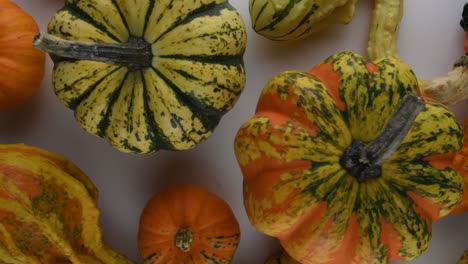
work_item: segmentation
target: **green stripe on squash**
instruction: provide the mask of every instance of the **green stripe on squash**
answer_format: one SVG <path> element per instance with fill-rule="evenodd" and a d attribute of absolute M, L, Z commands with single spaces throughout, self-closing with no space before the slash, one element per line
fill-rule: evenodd
<path fill-rule="evenodd" d="M 57 12 L 49 22 L 47 34 L 38 35 L 35 46 L 50 53 L 55 63 L 53 74 L 54 91 L 64 104 L 75 111 L 75 116 L 80 126 L 90 133 L 108 139 L 112 145 L 120 151 L 132 153 L 150 153 L 161 149 L 182 150 L 193 148 L 212 134 L 223 115 L 234 107 L 245 85 L 245 72 L 243 57 L 246 46 L 246 28 L 240 15 L 226 0 L 170 1 L 166 3 L 158 1 L 97 0 L 75 1 L 69 0 L 63 9 Z M 100 47 L 91 52 L 95 46 Z M 53 41 L 47 40 L 54 37 Z"/>
<path fill-rule="evenodd" d="M 319 0 L 249 0 L 249 9 L 252 26 L 255 32 L 267 38 L 274 40 L 289 40 L 305 38 L 331 24 L 340 23 L 344 24 L 349 23 L 354 15 L 356 0 L 329 0 L 325 1 Z"/>
<path fill-rule="evenodd" d="M 407 101 L 408 96 L 419 98 L 417 78 L 409 66 L 396 58 L 385 58 L 369 63 L 356 53 L 342 52 L 331 56 L 308 72 L 287 71 L 274 76 L 265 86 L 259 99 L 255 115 L 242 125 L 235 138 L 235 153 L 244 177 L 244 203 L 249 220 L 257 230 L 279 239 L 285 251 L 301 263 L 387 263 L 391 260 L 411 260 L 422 254 L 430 244 L 432 222 L 448 215 L 461 200 L 464 191 L 462 177 L 452 166 L 452 159 L 463 143 L 463 133 L 455 115 L 443 105 L 428 99 Z"/>

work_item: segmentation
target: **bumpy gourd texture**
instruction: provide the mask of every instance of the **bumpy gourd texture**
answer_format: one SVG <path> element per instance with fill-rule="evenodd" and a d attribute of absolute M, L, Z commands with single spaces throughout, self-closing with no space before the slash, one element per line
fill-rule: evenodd
<path fill-rule="evenodd" d="M 354 16 L 356 0 L 250 0 L 249 5 L 250 16 L 253 29 L 259 34 L 270 39 L 277 40 L 289 40 L 305 38 L 331 24 L 340 23 L 345 24 L 350 22 Z"/>
<path fill-rule="evenodd" d="M 462 176 L 464 180 L 465 186 L 465 191 L 462 200 L 453 211 L 452 213 L 459 214 L 468 212 L 468 117 L 464 123 L 464 144 L 462 149 L 458 152 L 453 160 L 454 165 L 453 166 L 459 171 Z"/>
<path fill-rule="evenodd" d="M 14 264 L 67 263 L 105 264 L 112 263 L 118 264 L 131 263 L 128 259 L 103 244 L 99 220 L 99 210 L 96 206 L 98 193 L 94 185 L 80 169 L 70 162 L 62 157 L 44 150 L 25 145 L 0 145 L 0 179 L 1 183 L 0 194 L 0 262 Z"/>
<path fill-rule="evenodd" d="M 60 100 L 68 107 L 74 110 L 76 119 L 83 128 L 93 134 L 108 138 L 111 144 L 121 151 L 139 153 L 149 153 L 160 149 L 179 150 L 192 148 L 212 134 L 222 115 L 232 108 L 237 100 L 245 84 L 245 72 L 242 58 L 246 44 L 246 32 L 242 19 L 236 10 L 225 0 L 163 1 L 141 0 L 136 1 L 122 0 L 68 0 L 64 8 L 55 14 L 48 26 L 48 33 L 69 40 L 88 42 L 119 43 L 125 42 L 131 37 L 142 38 L 151 45 L 154 58 L 150 68 L 134 71 L 130 71 L 125 67 L 98 62 L 57 58 L 53 74 L 53 81 L 55 92 Z"/>
<path fill-rule="evenodd" d="M 295 259 L 302 263 L 386 263 L 389 259 L 410 260 L 418 256 L 428 247 L 431 237 L 431 222 L 448 214 L 460 201 L 463 194 L 463 180 L 459 173 L 450 167 L 454 152 L 461 148 L 463 136 L 461 128 L 453 114 L 440 104 L 426 99 L 424 109 L 417 117 L 409 132 L 396 152 L 383 163 L 381 177 L 360 183 L 341 166 L 339 160 L 354 138 L 368 143 L 376 138 L 406 92 L 417 93 L 417 79 L 409 66 L 394 58 L 386 58 L 368 64 L 361 56 L 351 52 L 344 52 L 332 56 L 317 66 L 310 72 L 288 71 L 275 76 L 265 87 L 259 100 L 255 115 L 240 128 L 235 140 L 235 152 L 244 176 L 244 203 L 250 221 L 257 230 L 272 236 L 278 237 L 284 249 Z"/>

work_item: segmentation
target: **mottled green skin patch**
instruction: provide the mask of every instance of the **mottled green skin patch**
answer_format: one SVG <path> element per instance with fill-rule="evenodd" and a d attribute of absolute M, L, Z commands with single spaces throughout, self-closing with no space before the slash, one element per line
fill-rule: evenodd
<path fill-rule="evenodd" d="M 279 238 L 290 255 L 303 263 L 328 263 L 344 253 L 337 254 L 343 247 L 350 252 L 344 263 L 386 263 L 391 259 L 410 260 L 419 256 L 430 245 L 432 221 L 445 216 L 459 203 L 463 194 L 463 181 L 459 173 L 450 167 L 449 162 L 437 164 L 430 160 L 442 155 L 454 153 L 462 147 L 463 137 L 462 130 L 455 116 L 443 105 L 427 101 L 398 150 L 383 163 L 381 177 L 360 183 L 341 166 L 339 161 L 347 147 L 356 139 L 369 143 L 378 136 L 403 96 L 409 92 L 417 94 L 417 80 L 409 66 L 396 59 L 385 58 L 368 65 L 361 56 L 351 52 L 344 52 L 333 55 L 308 73 L 293 71 L 284 72 L 276 76 L 266 85 L 258 102 L 256 114 L 241 127 L 235 139 L 235 152 L 244 176 L 244 200 L 247 213 L 252 224 L 260 231 Z"/>
<path fill-rule="evenodd" d="M 329 0 L 325 1 L 309 0 L 249 0 L 249 9 L 252 26 L 255 32 L 267 38 L 274 40 L 289 40 L 305 38 L 331 24 L 340 23 L 344 24 L 349 23 L 354 15 L 356 0 Z"/>
<path fill-rule="evenodd" d="M 150 153 L 161 149 L 174 150 L 183 150 L 192 148 L 209 137 L 217 126 L 222 116 L 235 105 L 245 85 L 245 70 L 243 60 L 246 44 L 246 30 L 242 19 L 238 12 L 225 0 L 170 1 L 145 0 L 136 2 L 124 0 L 89 0 L 83 1 L 69 0 L 63 8 L 54 15 L 48 26 L 48 32 L 63 39 L 88 42 L 113 43 L 123 43 L 132 38 L 139 38 L 151 44 L 153 59 L 151 67 L 139 70 L 97 62 L 60 58 L 54 57 L 55 66 L 53 73 L 54 90 L 60 100 L 68 107 L 75 110 L 75 116 L 80 125 L 89 133 L 102 137 L 106 137 L 113 146 L 123 152 L 138 153 Z"/>

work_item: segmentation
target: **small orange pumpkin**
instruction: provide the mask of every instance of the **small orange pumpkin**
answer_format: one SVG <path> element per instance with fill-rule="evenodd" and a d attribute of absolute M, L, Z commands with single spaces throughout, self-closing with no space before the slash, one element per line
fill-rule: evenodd
<path fill-rule="evenodd" d="M 229 205 L 217 196 L 199 187 L 192 185 L 177 185 L 168 188 L 157 194 L 148 202 L 141 215 L 138 238 L 138 246 L 145 263 L 157 264 L 162 263 L 167 264 L 190 263 L 198 264 L 205 263 L 230 263 L 237 248 L 240 238 L 240 230 L 239 225 Z"/>
<path fill-rule="evenodd" d="M 39 32 L 38 26 L 33 18 L 26 12 L 17 5 L 9 0 L 0 0 L 0 40 L 0 77 L 0 109 L 9 109 L 15 107 L 25 100 L 34 95 L 42 80 L 44 75 L 45 63 L 45 54 L 33 48 L 32 44 L 34 36 Z"/>
<path fill-rule="evenodd" d="M 461 202 L 455 208 L 451 213 L 458 214 L 468 212 L 468 118 L 466 118 L 464 126 L 464 145 L 462 149 L 457 154 L 454 159 L 454 166 L 460 173 L 463 177 L 465 185 L 464 195 Z"/>

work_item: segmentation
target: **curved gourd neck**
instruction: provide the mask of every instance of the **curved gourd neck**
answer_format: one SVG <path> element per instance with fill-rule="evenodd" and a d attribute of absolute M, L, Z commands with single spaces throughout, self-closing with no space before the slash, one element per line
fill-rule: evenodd
<path fill-rule="evenodd" d="M 91 43 L 66 40 L 44 32 L 42 32 L 35 36 L 33 43 L 34 47 L 45 52 L 62 57 L 80 60 L 87 60 L 107 63 L 126 67 L 131 71 L 139 70 L 151 67 L 153 56 L 151 48 L 151 45 L 141 38 L 134 37 L 130 37 L 126 43 Z"/>
<path fill-rule="evenodd" d="M 371 24 L 369 28 L 367 53 L 371 61 L 387 57 L 399 57 L 398 52 L 397 45 L 400 26 L 403 16 L 404 0 L 394 0 L 390 1 L 386 0 L 374 0 L 374 7 L 371 20 Z"/>
<path fill-rule="evenodd" d="M 367 143 L 357 140 L 353 140 L 351 144 L 345 151 L 340 160 L 341 165 L 353 176 L 361 183 L 369 179 L 380 177 L 382 173 L 381 165 L 399 148 L 403 140 L 410 130 L 417 116 L 424 108 L 424 103 L 421 98 L 411 93 L 407 93 L 403 98 L 378 136 L 372 141 Z"/>

